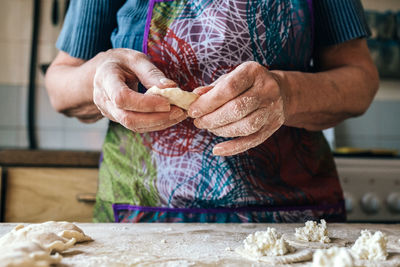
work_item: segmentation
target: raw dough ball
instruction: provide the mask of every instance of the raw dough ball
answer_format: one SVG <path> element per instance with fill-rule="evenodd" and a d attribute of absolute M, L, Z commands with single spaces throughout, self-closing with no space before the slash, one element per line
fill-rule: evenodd
<path fill-rule="evenodd" d="M 48 251 L 36 243 L 27 241 L 28 242 L 22 242 L 10 244 L 6 246 L 0 246 L 0 267 L 28 267 L 46 267 L 51 265 L 49 264 L 55 264 L 60 262 L 62 257 L 58 254 L 52 255 L 49 254 Z"/>
<path fill-rule="evenodd" d="M 188 110 L 190 105 L 191 104 L 200 96 L 194 93 L 182 90 L 179 88 L 169 88 L 161 89 L 156 86 L 154 86 L 147 90 L 145 94 L 153 94 L 162 96 L 167 98 L 171 104 L 175 105 L 185 110 Z"/>
<path fill-rule="evenodd" d="M 355 266 L 353 258 L 347 249 L 345 248 L 343 248 L 334 247 L 324 250 L 320 249 L 316 250 L 313 256 L 313 260 L 312 267 L 351 267 Z"/>
<path fill-rule="evenodd" d="M 54 251 L 61 252 L 68 249 L 73 246 L 76 242 L 75 238 L 70 239 L 70 240 L 59 236 L 53 232 L 50 232 L 43 228 L 19 225 L 10 232 L 3 236 L 0 240 L 0 247 L 11 245 L 22 242 L 34 242 L 38 244 L 48 251 L 49 253 Z"/>
<path fill-rule="evenodd" d="M 357 239 L 355 243 L 351 249 L 354 257 L 358 259 L 365 260 L 386 260 L 388 255 L 387 250 L 387 245 L 388 239 L 386 235 L 380 231 L 376 231 L 373 235 L 369 230 L 361 230 L 361 236 Z"/>
<path fill-rule="evenodd" d="M 295 229 L 295 236 L 298 240 L 312 242 L 330 243 L 331 241 L 329 237 L 328 236 L 327 226 L 326 221 L 322 219 L 320 224 L 316 224 L 318 223 L 314 221 L 308 221 L 305 223 L 305 227 Z"/>

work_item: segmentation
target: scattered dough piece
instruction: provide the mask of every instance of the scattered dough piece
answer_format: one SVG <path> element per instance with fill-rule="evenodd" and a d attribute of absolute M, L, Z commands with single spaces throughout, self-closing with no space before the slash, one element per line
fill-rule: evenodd
<path fill-rule="evenodd" d="M 281 256 L 293 251 L 293 249 L 287 243 L 277 232 L 275 228 L 268 227 L 266 231 L 258 231 L 254 233 L 247 236 L 243 242 L 245 250 L 251 255 L 255 257 L 268 256 Z"/>
<path fill-rule="evenodd" d="M 313 256 L 313 260 L 312 267 L 351 267 L 355 266 L 353 258 L 350 252 L 345 248 L 343 248 L 334 247 L 324 250 L 320 249 L 316 250 Z"/>
<path fill-rule="evenodd" d="M 251 260 L 255 260 L 272 264 L 284 264 L 298 262 L 307 260 L 311 259 L 312 255 L 311 250 L 300 250 L 293 253 L 295 249 L 288 245 L 286 241 L 278 234 L 275 228 L 270 228 L 268 227 L 266 231 L 258 231 L 252 234 L 248 235 L 243 242 L 243 246 L 237 248 L 235 251 L 242 256 Z"/>
<path fill-rule="evenodd" d="M 329 237 L 328 236 L 327 226 L 326 221 L 322 219 L 320 224 L 316 224 L 318 223 L 314 221 L 308 221 L 305 223 L 305 227 L 295 229 L 295 236 L 298 240 L 312 242 L 330 243 L 331 241 Z"/>
<path fill-rule="evenodd" d="M 165 97 L 169 100 L 170 104 L 172 104 L 182 108 L 183 109 L 188 110 L 191 103 L 192 103 L 200 96 L 194 93 L 182 90 L 179 88 L 169 88 L 161 89 L 156 86 L 154 86 L 147 90 L 145 94 L 152 94 L 159 95 Z"/>
<path fill-rule="evenodd" d="M 387 245 L 388 239 L 386 235 L 380 231 L 376 231 L 373 235 L 369 230 L 361 230 L 361 236 L 357 239 L 355 243 L 351 249 L 353 255 L 356 259 L 365 260 L 386 260 L 388 255 L 387 250 Z"/>
<path fill-rule="evenodd" d="M 59 254 L 51 255 L 49 253 L 46 249 L 42 248 L 39 244 L 32 242 L 26 241 L 28 242 L 23 242 L 15 243 L 0 247 L 0 267 L 28 267 L 46 267 L 51 265 L 49 264 L 55 264 L 60 262 L 62 258 Z"/>
<path fill-rule="evenodd" d="M 38 244 L 48 251 L 49 253 L 54 251 L 61 252 L 68 249 L 73 246 L 76 242 L 75 237 L 69 240 L 65 238 L 59 236 L 53 232 L 50 232 L 43 228 L 32 229 L 33 227 L 29 226 L 25 227 L 24 225 L 18 225 L 10 232 L 3 236 L 0 240 L 0 247 L 7 246 L 22 242 L 34 242 Z"/>

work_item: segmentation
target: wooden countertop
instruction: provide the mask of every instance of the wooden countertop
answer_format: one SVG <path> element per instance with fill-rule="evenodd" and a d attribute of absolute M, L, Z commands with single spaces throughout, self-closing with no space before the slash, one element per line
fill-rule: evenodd
<path fill-rule="evenodd" d="M 78 244 L 64 254 L 61 266 L 131 266 L 135 265 L 150 266 L 248 266 L 268 266 L 268 265 L 244 259 L 234 252 L 235 248 L 241 245 L 246 236 L 251 233 L 264 230 L 268 227 L 275 227 L 281 233 L 294 233 L 294 228 L 304 226 L 299 224 L 171 224 L 100 224 L 82 223 L 77 225 L 93 238 L 93 242 Z M 374 231 L 381 230 L 389 236 L 388 246 L 390 254 L 389 259 L 393 267 L 393 260 L 400 262 L 400 246 L 398 242 L 400 238 L 400 225 L 366 224 L 328 224 L 330 236 L 348 240 L 352 244 L 360 234 L 360 230 L 367 229 Z M 2 223 L 0 227 L 0 236 L 10 231 L 16 224 Z M 306 266 L 310 263 L 292 264 L 292 266 Z"/>

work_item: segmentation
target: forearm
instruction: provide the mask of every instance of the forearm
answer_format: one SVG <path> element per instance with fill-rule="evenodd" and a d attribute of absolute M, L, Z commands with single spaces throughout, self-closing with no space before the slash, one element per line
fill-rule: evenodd
<path fill-rule="evenodd" d="M 370 59 L 369 55 L 358 58 L 350 58 L 351 62 L 340 64 L 335 61 L 333 54 L 324 58 L 329 62 L 322 62 L 321 71 L 316 73 L 308 73 L 284 71 L 273 71 L 280 86 L 285 108 L 285 125 L 313 130 L 322 130 L 336 125 L 345 119 L 363 114 L 369 106 L 378 88 L 379 78 L 375 67 Z"/>
<path fill-rule="evenodd" d="M 46 86 L 53 108 L 62 113 L 68 116 L 76 117 L 81 120 L 87 122 L 95 121 L 102 117 L 100 112 L 93 103 L 93 79 L 96 69 L 97 56 L 89 61 L 77 61 L 70 64 L 58 64 L 57 58 L 49 68 L 46 74 Z"/>

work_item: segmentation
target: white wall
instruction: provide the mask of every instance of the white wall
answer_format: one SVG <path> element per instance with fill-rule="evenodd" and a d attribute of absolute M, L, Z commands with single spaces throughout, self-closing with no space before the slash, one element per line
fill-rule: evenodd
<path fill-rule="evenodd" d="M 0 148 L 24 148 L 28 146 L 26 130 L 26 125 L 27 90 L 29 67 L 33 0 L 0 0 Z M 40 148 L 55 149 L 100 150 L 104 137 L 108 122 L 104 119 L 94 124 L 84 124 L 73 118 L 68 118 L 55 112 L 51 106 L 44 85 L 43 76 L 38 68 L 37 75 L 36 115 L 37 125 L 36 131 Z M 55 43 L 62 24 L 55 27 L 51 24 L 50 16 L 52 0 L 42 0 L 42 6 L 41 10 L 38 63 L 50 63 L 57 54 Z M 60 1 L 60 15 L 63 15 L 64 1 Z"/>

